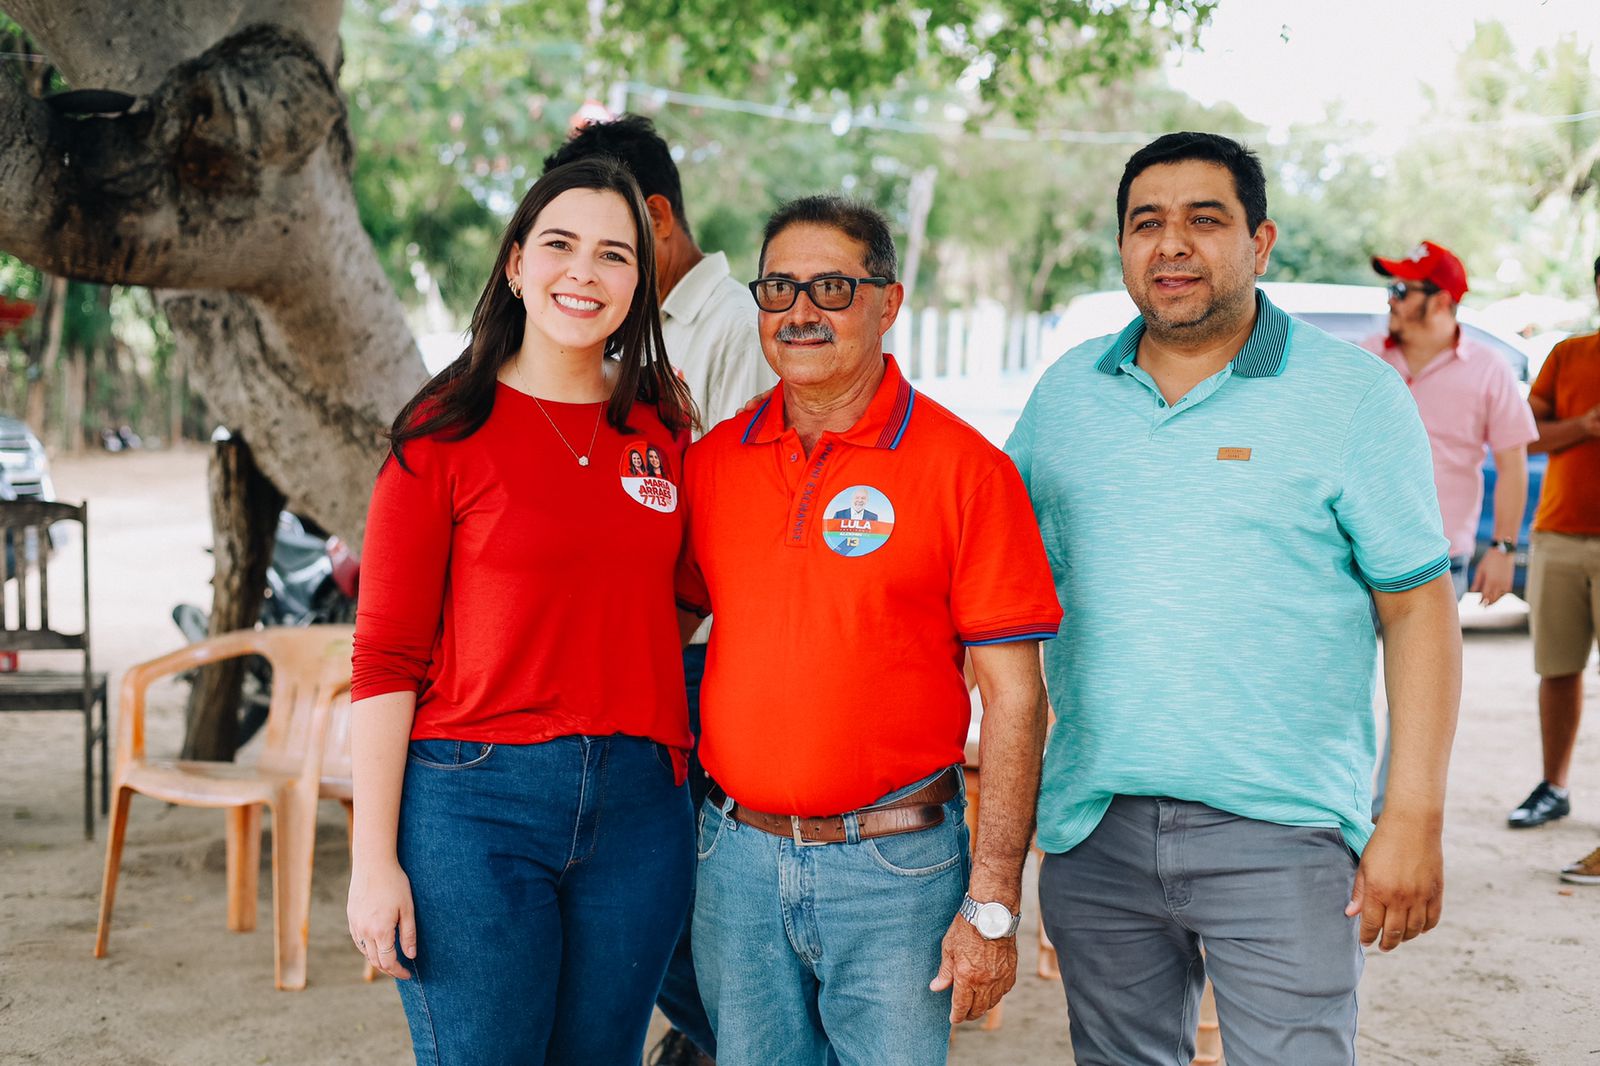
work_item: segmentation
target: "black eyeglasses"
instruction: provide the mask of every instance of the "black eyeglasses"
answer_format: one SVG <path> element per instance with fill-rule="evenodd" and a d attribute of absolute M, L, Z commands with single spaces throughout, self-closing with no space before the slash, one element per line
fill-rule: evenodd
<path fill-rule="evenodd" d="M 1427 297 L 1442 291 L 1439 287 L 1426 282 L 1402 282 L 1393 282 L 1386 287 L 1389 298 L 1397 302 L 1405 300 L 1410 293 L 1420 291 Z"/>
<path fill-rule="evenodd" d="M 853 277 L 841 275 L 823 275 L 805 282 L 779 277 L 760 278 L 750 283 L 749 287 L 760 310 L 770 313 L 782 313 L 792 308 L 803 291 L 817 308 L 828 311 L 841 311 L 851 307 L 859 284 L 870 284 L 882 287 L 892 283 L 885 276 Z"/>

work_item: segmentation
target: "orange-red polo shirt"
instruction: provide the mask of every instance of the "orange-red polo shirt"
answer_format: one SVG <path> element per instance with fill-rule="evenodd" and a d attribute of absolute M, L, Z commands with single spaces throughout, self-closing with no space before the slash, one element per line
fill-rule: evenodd
<path fill-rule="evenodd" d="M 862 418 L 846 432 L 822 434 L 809 455 L 783 417 L 781 386 L 759 411 L 726 420 L 690 448 L 684 463 L 688 534 L 677 590 L 682 607 L 715 614 L 701 694 L 701 758 L 708 772 L 734 800 L 761 811 L 811 816 L 850 811 L 962 759 L 971 713 L 962 671 L 965 646 L 1051 638 L 1063 617 L 1029 498 L 1011 459 L 958 418 L 914 391 L 888 356 L 882 381 Z"/>
<path fill-rule="evenodd" d="M 1580 536 L 1600 535 L 1600 439 L 1590 438 L 1550 454 L 1533 529 Z M 1600 403 L 1600 333 L 1566 339 L 1552 349 L 1531 388 L 1530 396 L 1548 403 L 1553 420 L 1576 418 Z"/>

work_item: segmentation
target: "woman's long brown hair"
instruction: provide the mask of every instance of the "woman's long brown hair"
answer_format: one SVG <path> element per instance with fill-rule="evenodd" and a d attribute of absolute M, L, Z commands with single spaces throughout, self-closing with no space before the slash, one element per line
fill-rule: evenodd
<path fill-rule="evenodd" d="M 638 281 L 624 322 L 606 341 L 604 355 L 619 359 L 620 372 L 606 412 L 607 421 L 620 432 L 632 433 L 627 423 L 634 401 L 655 405 L 666 428 L 676 433 L 699 425 L 691 395 L 669 363 L 661 333 L 652 228 L 637 182 L 620 162 L 603 156 L 582 159 L 549 170 L 529 189 L 506 228 L 497 259 L 471 320 L 471 340 L 461 354 L 422 388 L 399 413 L 390 430 L 391 451 L 404 469 L 403 447 L 408 441 L 438 433 L 450 440 L 465 439 L 483 426 L 492 411 L 500 368 L 519 354 L 525 330 L 526 310 L 506 283 L 506 270 L 514 247 L 525 242 L 542 210 L 562 193 L 576 189 L 616 192 L 627 203 L 637 234 Z"/>

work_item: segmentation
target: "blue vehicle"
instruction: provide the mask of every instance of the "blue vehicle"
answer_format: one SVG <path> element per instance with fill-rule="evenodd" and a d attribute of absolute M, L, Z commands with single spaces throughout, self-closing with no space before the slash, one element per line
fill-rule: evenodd
<path fill-rule="evenodd" d="M 1292 303 L 1286 308 L 1293 316 L 1357 344 L 1387 327 L 1386 315 L 1318 310 L 1297 312 Z M 1528 455 L 1528 492 L 1522 523 L 1518 533 L 1513 593 L 1524 600 L 1531 527 L 1537 508 L 1548 456 L 1542 453 Z M 1483 470 L 1484 494 L 1473 554 L 1468 567 L 1469 585 L 1475 579 L 1478 562 L 1490 547 L 1493 529 L 1494 492 L 1496 475 L 1492 454 L 1486 454 Z M 1528 383 L 1529 363 L 1527 355 L 1502 338 L 1474 324 L 1463 321 L 1461 327 L 1464 336 L 1500 354 L 1507 362 L 1519 382 Z"/>

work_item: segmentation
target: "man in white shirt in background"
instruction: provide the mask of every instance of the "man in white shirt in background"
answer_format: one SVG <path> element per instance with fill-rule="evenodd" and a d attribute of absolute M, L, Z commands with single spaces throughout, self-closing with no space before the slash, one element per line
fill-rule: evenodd
<path fill-rule="evenodd" d="M 613 121 L 588 124 L 544 161 L 544 169 L 603 153 L 626 164 L 640 185 L 652 223 L 662 330 L 668 357 L 690 387 L 706 430 L 738 411 L 746 400 L 773 387 L 777 380 L 764 358 L 757 329 L 757 310 L 746 287 L 733 278 L 724 252 L 704 253 L 694 239 L 685 212 L 679 175 L 670 149 L 647 118 L 626 113 Z M 690 950 L 690 932 L 687 922 L 658 998 L 658 1005 L 673 1027 L 651 1053 L 651 1066 L 707 1066 L 715 1055 L 714 1035 L 701 1002 Z M 683 652 L 691 727 L 699 738 L 699 693 L 711 620 L 707 618 Z M 689 785 L 696 811 L 710 786 L 697 758 L 691 758 Z"/>

